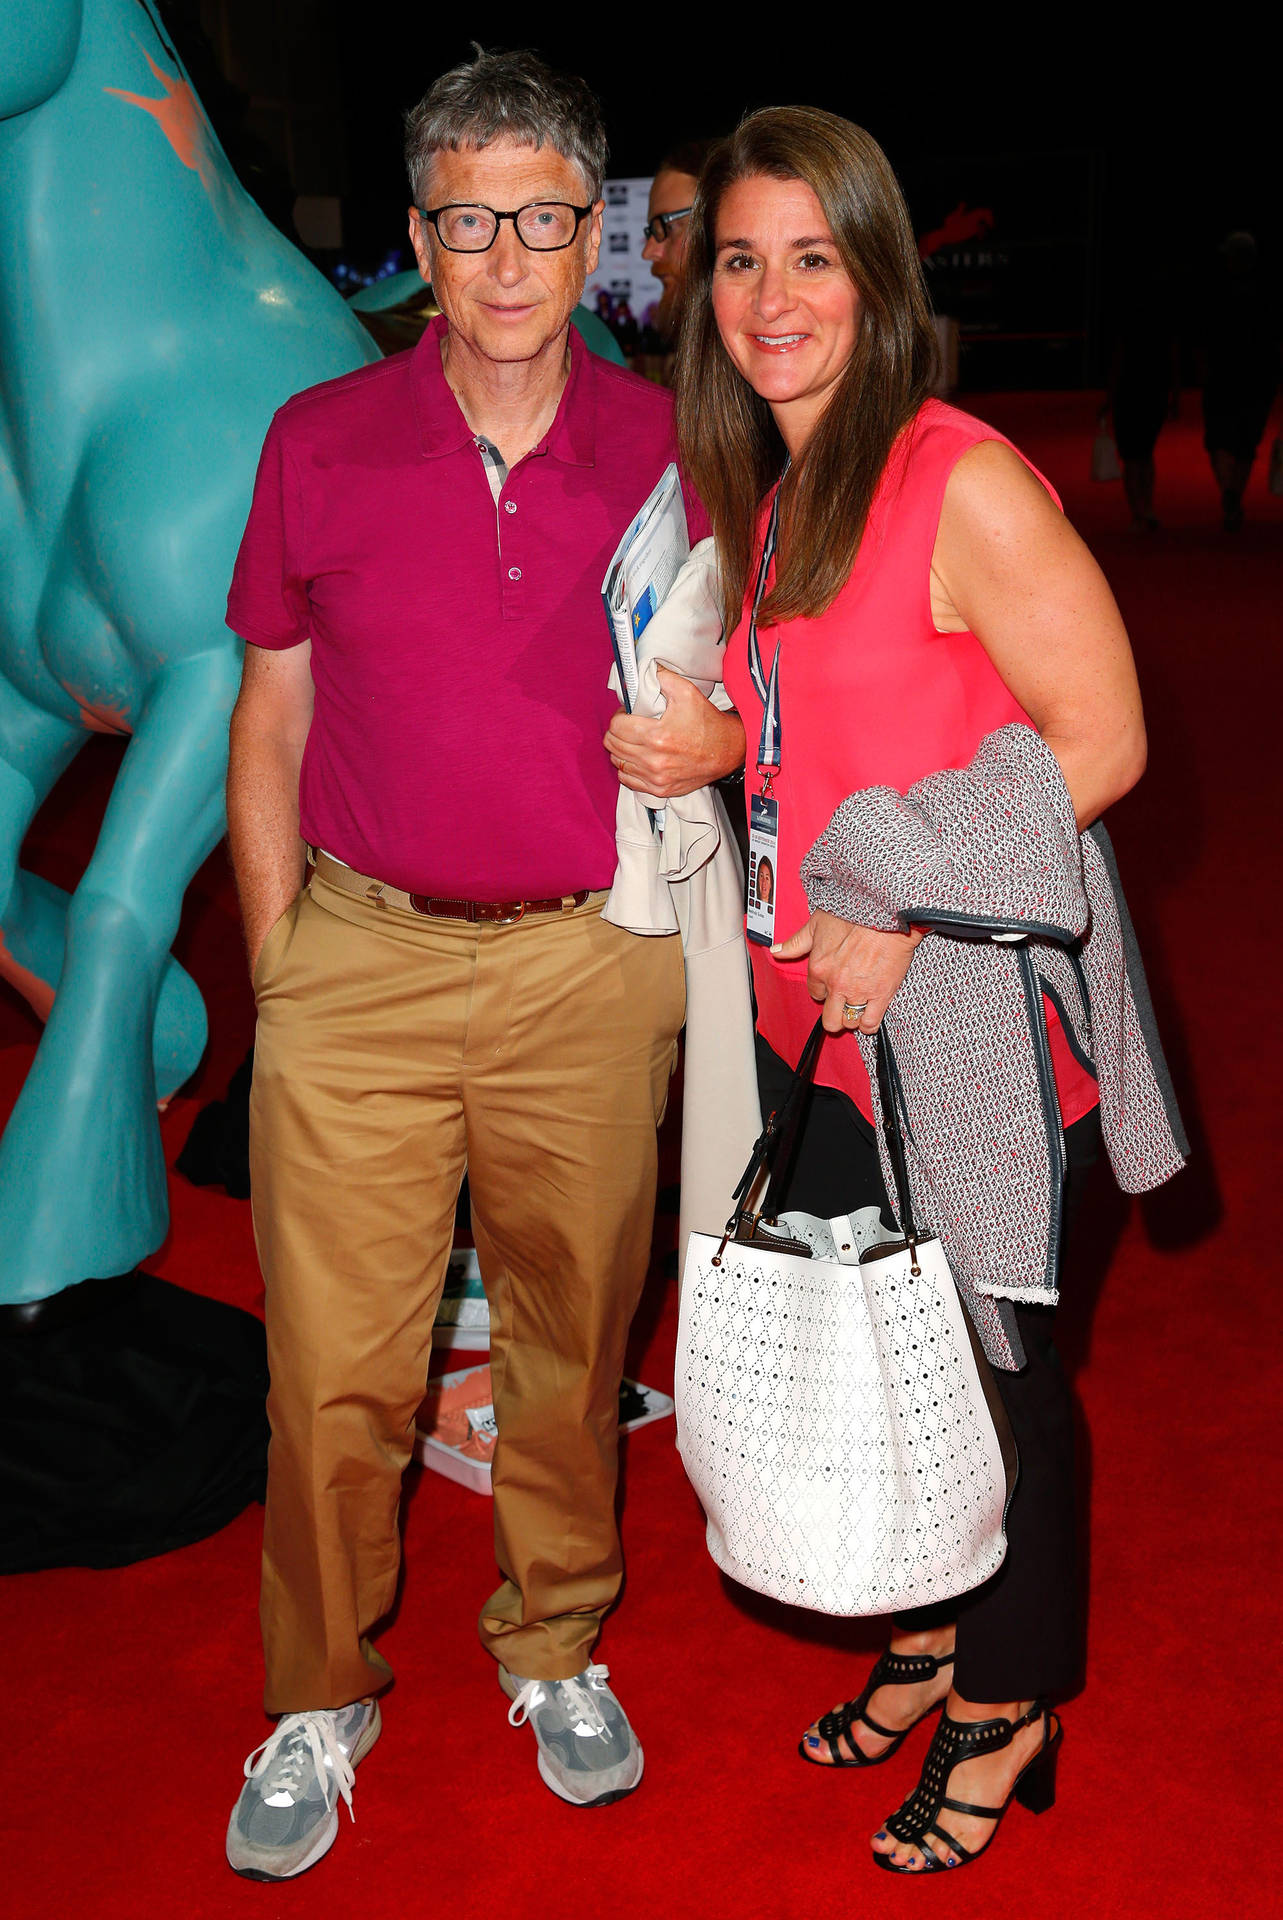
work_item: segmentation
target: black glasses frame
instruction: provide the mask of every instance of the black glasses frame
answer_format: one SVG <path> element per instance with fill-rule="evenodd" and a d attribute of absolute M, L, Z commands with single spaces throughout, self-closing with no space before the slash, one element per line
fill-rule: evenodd
<path fill-rule="evenodd" d="M 693 211 L 693 206 L 658 214 L 648 221 L 644 229 L 645 236 L 658 244 L 663 244 L 669 238 L 672 226 L 679 220 L 687 218 Z M 656 232 L 655 227 L 659 227 L 660 231 Z"/>
<path fill-rule="evenodd" d="M 420 216 L 431 223 L 440 243 L 446 250 L 467 254 L 481 254 L 491 249 L 497 241 L 503 221 L 511 221 L 518 239 L 526 250 L 540 252 L 565 250 L 574 244 L 581 224 L 592 212 L 595 202 L 579 207 L 572 203 L 539 201 L 528 203 L 515 210 L 502 211 L 486 206 L 482 203 L 464 202 L 446 203 L 436 209 L 416 208 Z M 568 208 L 576 217 L 574 232 L 566 242 L 546 247 L 533 246 L 526 240 L 517 223 L 520 215 L 532 207 L 556 205 Z M 440 216 L 449 210 L 470 206 L 490 214 L 495 220 L 495 231 L 490 242 L 484 247 L 463 248 L 451 245 L 442 235 L 439 224 Z"/>

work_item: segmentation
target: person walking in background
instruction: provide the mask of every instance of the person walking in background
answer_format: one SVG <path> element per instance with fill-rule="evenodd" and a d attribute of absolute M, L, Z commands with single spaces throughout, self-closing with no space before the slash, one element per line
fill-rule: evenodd
<path fill-rule="evenodd" d="M 615 870 L 616 775 L 600 740 L 615 709 L 598 586 L 619 537 L 676 452 L 668 394 L 587 352 L 568 322 L 599 252 L 606 145 L 597 104 L 585 85 L 522 53 L 479 55 L 439 79 L 407 119 L 411 242 L 442 311 L 415 349 L 292 399 L 269 429 L 229 599 L 228 623 L 249 642 L 231 736 L 229 833 L 259 1011 L 250 1123 L 254 1225 L 266 1287 L 271 1429 L 261 1600 L 270 1737 L 250 1758 L 226 1836 L 229 1864 L 251 1879 L 293 1878 L 326 1853 L 358 1763 L 376 1740 L 389 1669 L 371 1637 L 393 1603 L 400 1562 L 398 1507 L 465 1166 L 489 1317 L 497 1442 L 493 1470 L 496 1553 L 502 1577 L 478 1624 L 517 1723 L 533 1728 L 541 1779 L 577 1807 L 617 1801 L 641 1781 L 642 1749 L 592 1650 L 623 1576 L 615 1513 L 618 1400 L 625 1340 L 647 1268 L 655 1194 L 656 1140 L 685 1005 L 680 940 L 625 933 L 600 917 Z M 708 709 L 706 779 L 742 759 L 742 728 Z"/>
<path fill-rule="evenodd" d="M 1279 382 L 1279 329 L 1265 287 L 1256 240 L 1252 234 L 1239 231 L 1228 234 L 1217 249 L 1206 287 L 1203 396 L 1204 442 L 1221 496 L 1222 520 L 1225 531 L 1238 531 L 1243 523 L 1243 498 Z"/>
<path fill-rule="evenodd" d="M 912 985 L 974 947 L 899 917 L 893 931 L 860 925 L 839 882 L 821 888 L 827 910 L 811 911 L 802 880 L 850 796 L 966 777 L 993 740 L 1032 769 L 994 803 L 1009 817 L 1019 791 L 1036 817 L 1086 827 L 1134 783 L 1144 766 L 1145 738 L 1131 649 L 1106 582 L 1045 483 L 997 432 L 930 396 L 935 341 L 913 233 L 889 163 L 869 134 L 830 113 L 791 107 L 753 113 L 708 162 L 690 221 L 677 381 L 679 443 L 713 523 L 729 628 L 725 682 L 756 749 L 763 790 L 753 803 L 774 821 L 773 944 L 753 944 L 762 1112 L 776 1108 L 822 1001 L 826 1036 L 787 1204 L 827 1219 L 873 1205 L 892 1218 L 879 1167 L 869 1073 L 853 1034 L 872 1035 L 897 995 L 917 1011 Z M 821 1765 L 869 1768 L 892 1755 L 918 1720 L 939 1713 L 919 1785 L 872 1839 L 879 1865 L 910 1874 L 968 1862 L 985 1848 L 1014 1793 L 1039 1812 L 1051 1803 L 1061 1725 L 1049 1702 L 1077 1685 L 1082 1655 L 1075 1538 L 1072 1399 L 1053 1342 L 1058 1207 L 1040 1249 L 1025 1245 L 1024 1168 L 992 1167 L 992 1143 L 1024 1112 L 1028 1139 L 1067 1180 L 1071 1212 L 1100 1139 L 1096 1074 L 1050 998 L 1034 995 L 1027 1017 L 1044 1039 L 1021 1048 L 986 1009 L 989 980 L 980 1005 L 928 991 L 923 1018 L 947 1008 L 938 1071 L 953 1099 L 943 1144 L 964 1220 L 1006 1194 L 997 1276 L 968 1296 L 1022 1460 L 1002 1570 L 974 1594 L 894 1621 L 889 1646 L 858 1695 L 809 1727 L 802 1756 Z M 1123 1058 L 1107 1001 L 1096 1036 L 1106 1073 L 1134 1075 L 1127 1099 L 1158 1113 L 1145 1171 L 1151 1185 L 1181 1163 L 1143 1046 Z M 967 1035 L 965 1073 L 949 1052 Z M 1103 971 L 1117 982 L 1122 945 Z"/>
<path fill-rule="evenodd" d="M 1154 508 L 1155 480 L 1155 448 L 1165 420 L 1175 417 L 1179 402 L 1179 347 L 1176 322 L 1176 292 L 1156 255 L 1141 248 L 1127 263 L 1123 272 L 1108 400 L 1133 528 L 1152 532 L 1160 523 Z"/>

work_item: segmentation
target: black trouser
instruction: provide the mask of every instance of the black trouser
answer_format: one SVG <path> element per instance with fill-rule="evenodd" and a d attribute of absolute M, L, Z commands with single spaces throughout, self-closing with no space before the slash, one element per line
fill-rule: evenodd
<path fill-rule="evenodd" d="M 1007 1515 L 1008 1552 L 1000 1570 L 980 1588 L 956 1600 L 897 1616 L 898 1626 L 915 1631 L 957 1620 L 954 1687 L 968 1701 L 996 1703 L 1073 1691 L 1081 1677 L 1083 1626 L 1078 1567 L 1074 1463 L 1073 1399 L 1053 1342 L 1054 1308 L 1017 1306 L 1014 1313 L 1028 1360 L 1018 1374 L 994 1369 L 994 1378 L 1007 1411 L 1019 1455 L 1019 1476 Z M 845 1094 L 818 1087 L 812 1093 L 786 1197 L 786 1206 L 828 1218 L 877 1203 L 889 1225 L 894 1223 L 881 1175 L 874 1131 Z M 1099 1116 L 1093 1112 L 1065 1130 L 1068 1170 L 1064 1216 L 1066 1234 L 1099 1147 Z M 758 1036 L 757 1047 L 759 1085 L 764 1113 L 779 1103 L 792 1072 Z"/>

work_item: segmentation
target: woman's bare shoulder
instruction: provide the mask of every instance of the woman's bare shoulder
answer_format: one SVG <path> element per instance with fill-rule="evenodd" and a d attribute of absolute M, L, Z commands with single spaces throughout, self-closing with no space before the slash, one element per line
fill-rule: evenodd
<path fill-rule="evenodd" d="M 985 437 L 963 451 L 952 468 L 946 490 L 946 500 L 966 511 L 983 513 L 992 508 L 1028 502 L 1033 505 L 1056 507 L 1047 487 L 1019 452 L 1005 440 Z"/>
<path fill-rule="evenodd" d="M 974 444 L 961 455 L 950 473 L 942 505 L 936 545 L 936 559 L 961 558 L 969 548 L 1005 549 L 1031 542 L 1057 541 L 1068 529 L 1054 495 L 1014 448 L 1002 440 L 987 439 Z"/>
<path fill-rule="evenodd" d="M 933 617 L 939 631 L 961 631 L 970 624 L 961 610 L 978 582 L 1003 583 L 1013 591 L 1050 563 L 1062 561 L 1080 544 L 1048 488 L 1014 448 L 1002 440 L 987 438 L 968 448 L 955 463 L 945 490 L 932 558 L 931 587 Z"/>

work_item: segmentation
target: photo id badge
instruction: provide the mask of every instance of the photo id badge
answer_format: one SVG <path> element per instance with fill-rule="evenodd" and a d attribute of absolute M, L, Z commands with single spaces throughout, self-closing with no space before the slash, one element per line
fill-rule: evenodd
<path fill-rule="evenodd" d="M 751 795 L 747 908 L 747 937 L 758 944 L 771 945 L 775 939 L 775 916 L 778 843 L 778 800 L 764 794 Z"/>

